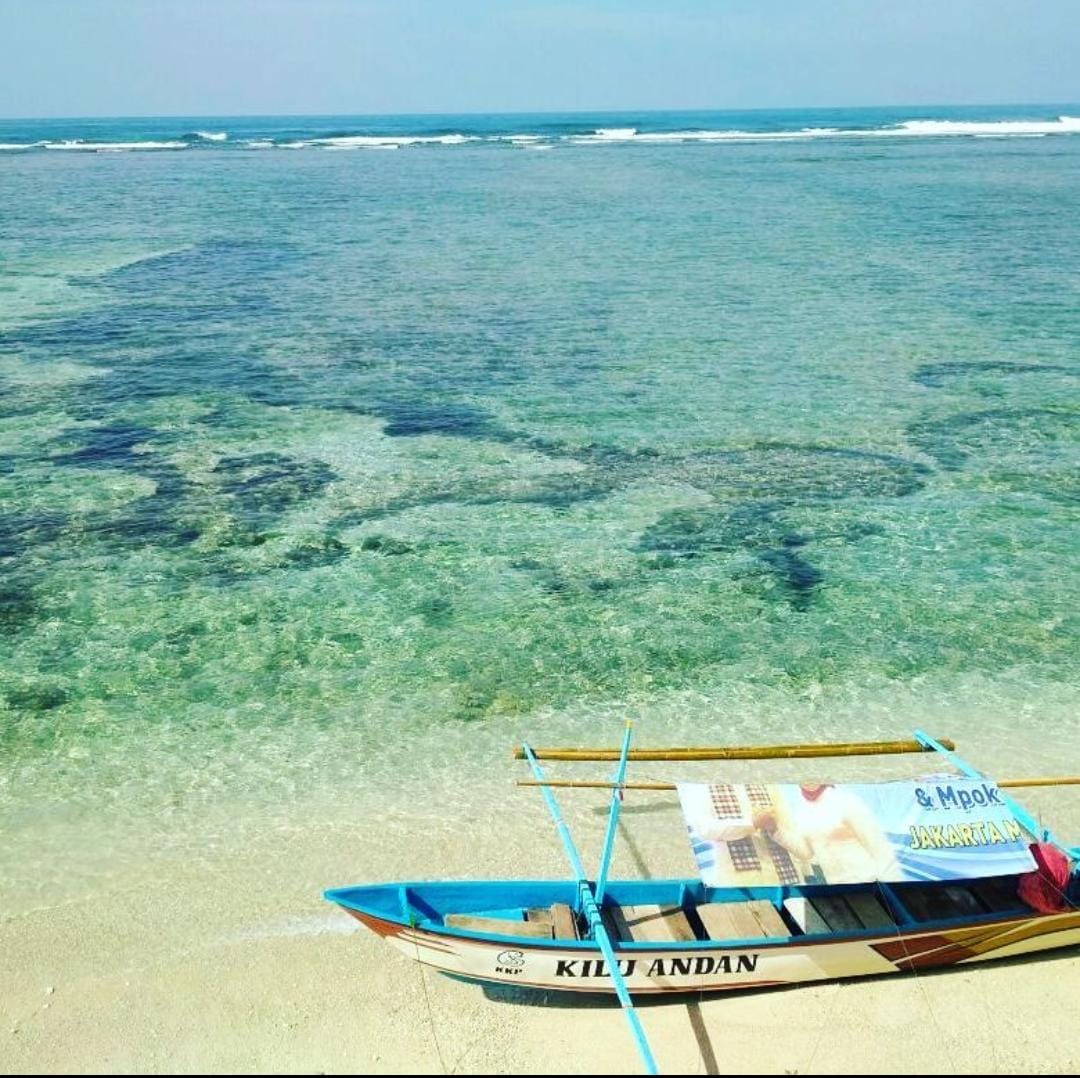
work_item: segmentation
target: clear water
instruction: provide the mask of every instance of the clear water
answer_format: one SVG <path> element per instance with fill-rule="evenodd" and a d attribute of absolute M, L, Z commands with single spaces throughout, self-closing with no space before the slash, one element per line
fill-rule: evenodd
<path fill-rule="evenodd" d="M 127 820 L 241 805 L 367 798 L 375 812 L 407 810 L 417 782 L 452 787 L 451 773 L 506 780 L 505 747 L 514 738 L 611 742 L 628 714 L 652 743 L 901 735 L 920 722 L 959 738 L 977 759 L 1016 770 L 1078 770 L 1077 498 L 1080 349 L 1080 145 L 1062 108 L 550 117 L 0 122 L 0 144 L 31 147 L 0 154 L 0 802 L 11 839 L 5 860 L 31 875 L 44 827 L 74 857 L 86 818 Z M 76 139 L 106 145 L 181 140 L 182 152 L 58 153 L 47 145 Z M 331 152 L 323 139 L 396 139 L 398 153 Z M 704 131 L 750 137 L 641 139 L 638 134 Z"/>

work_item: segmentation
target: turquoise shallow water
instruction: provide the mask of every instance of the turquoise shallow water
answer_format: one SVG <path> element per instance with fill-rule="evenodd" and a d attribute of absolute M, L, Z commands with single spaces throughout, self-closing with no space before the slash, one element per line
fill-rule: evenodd
<path fill-rule="evenodd" d="M 609 740 L 621 715 L 637 715 L 654 741 L 895 735 L 933 718 L 1002 764 L 1030 745 L 1033 765 L 1077 770 L 1077 409 L 1080 368 L 1080 136 L 993 128 L 993 123 L 1055 124 L 1058 110 L 939 110 L 939 119 L 978 130 L 877 136 L 926 114 L 879 113 L 334 121 L 3 122 L 0 142 L 171 140 L 201 129 L 229 139 L 188 139 L 180 152 L 55 153 L 40 145 L 0 157 L 0 565 L 0 802 L 17 832 L 44 818 L 298 796 L 359 782 L 392 807 L 400 773 L 429 774 L 440 743 L 479 768 L 514 733 Z M 842 131 L 789 138 L 637 139 L 637 133 Z M 398 138 L 398 153 L 332 152 L 315 138 Z M 544 154 L 495 135 L 538 133 Z M 305 146 L 241 153 L 244 141 Z"/>

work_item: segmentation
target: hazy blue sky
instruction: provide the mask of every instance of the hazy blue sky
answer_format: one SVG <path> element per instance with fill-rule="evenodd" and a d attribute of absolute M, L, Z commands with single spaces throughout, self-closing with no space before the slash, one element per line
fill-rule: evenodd
<path fill-rule="evenodd" d="M 0 0 L 0 115 L 11 117 L 161 114 L 326 113 L 756 107 L 813 105 L 1067 102 L 1080 100 L 1080 0 Z"/>

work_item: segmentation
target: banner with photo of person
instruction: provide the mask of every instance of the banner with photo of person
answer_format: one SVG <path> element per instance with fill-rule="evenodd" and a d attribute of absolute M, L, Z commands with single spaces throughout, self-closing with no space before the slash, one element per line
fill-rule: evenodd
<path fill-rule="evenodd" d="M 1028 845 L 1034 840 L 1016 820 L 996 784 L 980 780 L 946 777 L 921 781 L 854 784 L 678 784 L 678 791 L 693 850 L 703 881 L 710 886 L 770 886 L 783 884 L 939 881 L 1020 873 L 1036 868 Z"/>

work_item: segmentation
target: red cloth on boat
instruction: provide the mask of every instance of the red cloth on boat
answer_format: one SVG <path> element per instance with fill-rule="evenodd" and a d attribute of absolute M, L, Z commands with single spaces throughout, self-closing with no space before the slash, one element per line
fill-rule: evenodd
<path fill-rule="evenodd" d="M 1065 894 L 1070 876 L 1070 863 L 1068 857 L 1057 847 L 1048 843 L 1039 842 L 1031 844 L 1030 849 L 1038 867 L 1033 871 L 1019 876 L 1018 891 L 1019 898 L 1037 912 L 1050 913 L 1061 911 L 1070 905 Z"/>

